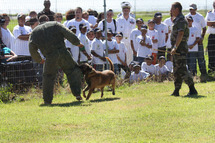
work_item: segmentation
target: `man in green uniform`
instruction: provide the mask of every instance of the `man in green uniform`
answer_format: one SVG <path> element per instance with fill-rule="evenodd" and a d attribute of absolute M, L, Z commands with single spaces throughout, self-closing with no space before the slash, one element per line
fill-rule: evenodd
<path fill-rule="evenodd" d="M 59 67 L 61 67 L 67 76 L 70 87 L 73 94 L 76 98 L 77 100 L 81 100 L 83 98 L 80 96 L 81 92 L 81 71 L 77 65 L 77 64 L 73 59 L 71 55 L 67 50 L 65 46 L 64 39 L 65 38 L 69 40 L 73 45 L 75 45 L 79 46 L 80 50 L 84 50 L 84 48 L 75 34 L 65 27 L 57 22 L 45 22 L 43 23 L 42 23 L 33 30 L 29 38 L 29 50 L 33 59 L 37 62 L 43 64 L 44 62 L 43 75 L 43 95 L 44 103 L 46 104 L 50 104 L 52 103 L 53 95 L 53 91 L 55 80 L 56 74 Z M 45 59 L 42 59 L 39 53 L 38 54 L 38 49 L 40 49 L 41 53 L 44 55 Z"/>
<path fill-rule="evenodd" d="M 192 76 L 188 70 L 186 66 L 186 59 L 188 51 L 188 47 L 187 42 L 189 36 L 189 32 L 188 23 L 185 19 L 184 15 L 182 13 L 182 7 L 180 3 L 179 2 L 175 2 L 174 4 L 173 2 L 170 12 L 173 17 L 174 17 L 172 30 L 171 37 L 171 43 L 173 48 L 171 52 L 171 53 L 173 56 L 173 63 L 174 81 L 175 89 L 173 93 L 171 94 L 174 96 L 179 96 L 179 91 L 181 87 L 183 80 L 185 81 L 185 82 L 189 87 L 190 92 L 189 90 L 188 96 L 192 95 L 196 95 L 198 94 L 194 86 L 194 84 Z"/>

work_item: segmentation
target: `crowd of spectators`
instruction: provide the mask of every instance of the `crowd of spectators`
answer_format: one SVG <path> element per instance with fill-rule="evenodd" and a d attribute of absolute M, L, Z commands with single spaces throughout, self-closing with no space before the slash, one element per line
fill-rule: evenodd
<path fill-rule="evenodd" d="M 85 48 L 85 53 L 76 46 L 72 45 L 69 41 L 65 40 L 65 45 L 71 53 L 75 61 L 79 63 L 89 63 L 97 70 L 103 71 L 102 70 L 107 69 L 105 56 L 107 55 L 113 62 L 115 71 L 114 72 L 122 77 L 127 79 L 131 82 L 142 80 L 146 80 L 152 77 L 159 81 L 162 81 L 169 78 L 173 72 L 172 58 L 170 54 L 171 48 L 171 27 L 174 23 L 174 17 L 169 17 L 162 22 L 162 13 L 158 12 L 149 21 L 145 22 L 140 18 L 135 19 L 135 15 L 130 12 L 131 6 L 130 2 L 122 2 L 121 4 L 122 12 L 117 15 L 117 19 L 113 19 L 114 13 L 112 9 L 107 10 L 107 36 L 105 39 L 105 27 L 104 12 L 98 13 L 94 10 L 90 9 L 84 12 L 81 7 L 69 10 L 65 14 L 65 22 L 63 23 L 63 13 L 55 13 L 50 10 L 51 2 L 48 0 L 44 0 L 44 8 L 41 12 L 31 11 L 28 15 L 22 14 L 17 15 L 18 24 L 14 28 L 12 32 L 7 28 L 11 18 L 6 14 L 1 14 L 1 26 L 0 30 L 1 46 L 1 62 L 6 63 L 18 57 L 23 57 L 32 60 L 29 52 L 28 43 L 29 36 L 34 28 L 40 23 L 44 21 L 57 21 L 75 33 Z M 215 69 L 215 62 L 213 44 L 215 32 L 214 27 L 215 23 L 210 21 L 215 21 L 215 11 L 209 11 L 205 19 L 200 13 L 197 12 L 197 4 L 190 4 L 190 11 L 186 16 L 189 25 L 190 33 L 188 43 L 188 57 L 187 55 L 188 68 L 195 77 L 197 74 L 197 59 L 201 75 L 201 79 L 204 83 L 206 80 L 207 74 L 204 56 L 204 50 L 202 42 L 204 38 L 206 30 L 206 26 L 208 26 L 208 33 L 210 33 L 208 50 L 209 58 L 209 72 L 213 72 Z M 215 9 L 215 3 L 213 5 Z"/>

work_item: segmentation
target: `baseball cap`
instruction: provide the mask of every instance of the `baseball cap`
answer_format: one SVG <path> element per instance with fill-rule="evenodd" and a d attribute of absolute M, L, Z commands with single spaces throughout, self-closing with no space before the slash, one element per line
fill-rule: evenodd
<path fill-rule="evenodd" d="M 121 7 L 124 8 L 131 8 L 131 4 L 129 2 L 125 2 L 125 1 L 121 3 Z"/>
<path fill-rule="evenodd" d="M 123 33 L 122 32 L 118 32 L 117 34 L 116 32 L 116 37 L 123 37 Z"/>
<path fill-rule="evenodd" d="M 193 10 L 197 9 L 197 5 L 195 4 L 191 4 L 190 6 L 189 4 L 189 9 L 195 9 Z"/>
<path fill-rule="evenodd" d="M 142 18 L 139 18 L 135 21 L 138 22 L 139 21 L 144 22 Z"/>
<path fill-rule="evenodd" d="M 81 23 L 79 26 L 79 29 L 86 28 L 87 28 L 86 24 L 85 23 Z"/>
<path fill-rule="evenodd" d="M 147 54 L 146 59 L 148 59 L 152 60 L 153 58 L 153 56 L 152 55 L 148 55 Z"/>
<path fill-rule="evenodd" d="M 76 31 L 76 27 L 74 26 L 70 26 L 69 28 L 70 30 L 74 30 L 75 29 Z"/>
<path fill-rule="evenodd" d="M 113 34 L 112 30 L 109 28 L 107 29 L 107 33 Z"/>
<path fill-rule="evenodd" d="M 25 22 L 29 22 L 31 17 L 30 16 L 26 16 L 25 18 Z"/>
<path fill-rule="evenodd" d="M 161 17 L 162 19 L 162 13 L 158 12 L 154 14 L 154 18 L 156 18 Z"/>
<path fill-rule="evenodd" d="M 141 28 L 141 30 L 147 30 L 148 27 L 146 25 L 142 25 Z"/>
<path fill-rule="evenodd" d="M 139 64 L 135 64 L 134 66 L 133 64 L 133 68 L 139 67 L 140 69 L 140 65 Z"/>
<path fill-rule="evenodd" d="M 163 59 L 166 60 L 164 56 L 160 56 L 159 59 L 159 60 Z"/>
<path fill-rule="evenodd" d="M 100 32 L 101 32 L 103 31 L 99 28 L 95 28 L 94 31 L 95 33 Z"/>
<path fill-rule="evenodd" d="M 154 20 L 150 19 L 149 21 L 148 19 L 148 23 L 155 23 Z"/>
<path fill-rule="evenodd" d="M 95 31 L 91 28 L 92 29 L 88 29 L 87 33 L 93 32 Z"/>
<path fill-rule="evenodd" d="M 187 16 L 186 19 L 188 20 L 192 20 L 193 22 L 193 20 L 192 16 Z"/>
<path fill-rule="evenodd" d="M 21 17 L 25 18 L 27 16 L 25 14 L 21 13 L 17 15 L 17 19 L 21 18 Z"/>

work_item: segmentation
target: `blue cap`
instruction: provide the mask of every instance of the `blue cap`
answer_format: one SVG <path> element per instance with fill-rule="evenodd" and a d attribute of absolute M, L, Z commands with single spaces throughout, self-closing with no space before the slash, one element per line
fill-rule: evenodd
<path fill-rule="evenodd" d="M 161 17 L 162 19 L 162 13 L 158 12 L 156 14 L 155 12 L 154 18 L 156 18 Z"/>

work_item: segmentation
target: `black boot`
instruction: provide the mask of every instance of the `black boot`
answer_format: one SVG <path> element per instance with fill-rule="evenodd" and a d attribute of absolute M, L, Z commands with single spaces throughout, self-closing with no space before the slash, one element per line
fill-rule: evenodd
<path fill-rule="evenodd" d="M 175 89 L 173 93 L 172 92 L 171 96 L 180 96 L 179 93 L 179 89 Z"/>
<path fill-rule="evenodd" d="M 190 91 L 189 92 L 187 95 L 188 96 L 198 95 L 198 93 L 194 86 L 194 84 L 192 85 L 190 85 L 189 88 Z"/>

